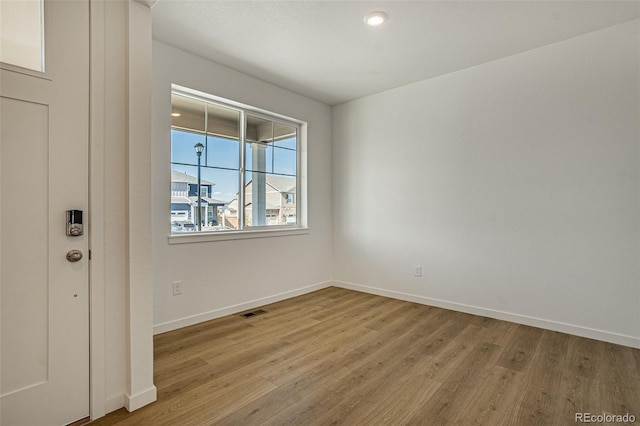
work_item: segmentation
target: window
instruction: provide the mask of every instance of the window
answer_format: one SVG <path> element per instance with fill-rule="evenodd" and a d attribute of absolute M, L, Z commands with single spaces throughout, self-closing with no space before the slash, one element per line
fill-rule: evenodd
<path fill-rule="evenodd" d="M 0 62 L 34 70 L 40 72 L 44 71 L 44 49 L 43 0 L 24 0 L 20 1 L 0 1 Z"/>
<path fill-rule="evenodd" d="M 301 145 L 305 123 L 187 89 L 174 87 L 172 92 L 171 161 L 171 221 L 179 219 L 195 225 L 195 229 L 188 232 L 213 233 L 234 231 L 271 230 L 301 228 L 305 223 L 296 194 L 301 194 L 300 183 Z M 185 233 L 184 227 L 171 226 L 172 234 Z"/>

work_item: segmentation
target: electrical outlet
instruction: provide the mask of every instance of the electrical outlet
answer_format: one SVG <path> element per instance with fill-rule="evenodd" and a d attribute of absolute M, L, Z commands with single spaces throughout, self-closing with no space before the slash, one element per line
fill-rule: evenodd
<path fill-rule="evenodd" d="M 414 276 L 417 277 L 422 277 L 422 267 L 419 265 L 414 265 Z"/>
<path fill-rule="evenodd" d="M 174 296 L 183 294 L 182 293 L 182 281 L 176 281 L 172 283 L 173 294 Z"/>

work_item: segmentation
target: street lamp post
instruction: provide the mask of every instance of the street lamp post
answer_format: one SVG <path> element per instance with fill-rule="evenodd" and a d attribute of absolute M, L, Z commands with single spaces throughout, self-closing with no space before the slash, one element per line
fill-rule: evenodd
<path fill-rule="evenodd" d="M 197 157 L 197 162 L 198 166 L 197 173 L 197 227 L 198 231 L 201 231 L 202 222 L 201 217 L 201 156 L 205 146 L 201 143 L 197 143 L 194 147 Z"/>

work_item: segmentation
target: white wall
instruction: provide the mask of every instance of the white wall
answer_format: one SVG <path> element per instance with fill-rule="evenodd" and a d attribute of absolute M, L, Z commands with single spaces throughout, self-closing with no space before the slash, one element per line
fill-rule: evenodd
<path fill-rule="evenodd" d="M 331 177 L 330 108 L 325 105 L 205 60 L 155 40 L 153 46 L 153 123 L 152 172 L 154 308 L 154 321 L 156 332 L 169 330 L 250 307 L 260 305 L 270 300 L 284 298 L 327 285 L 332 276 Z M 167 237 L 170 233 L 170 87 L 172 83 L 191 88 L 308 122 L 308 216 L 310 232 L 306 235 L 169 245 Z M 172 281 L 183 281 L 183 295 L 172 296 Z"/>
<path fill-rule="evenodd" d="M 583 36 L 333 107 L 334 233 L 334 279 L 345 286 L 627 344 L 640 347 L 640 148 L 639 55 L 638 20 Z M 423 265 L 423 278 L 413 277 L 412 265 Z"/>

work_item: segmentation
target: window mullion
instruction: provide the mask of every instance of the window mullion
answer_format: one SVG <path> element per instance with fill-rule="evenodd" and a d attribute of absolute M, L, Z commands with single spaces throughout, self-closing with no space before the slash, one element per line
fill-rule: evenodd
<path fill-rule="evenodd" d="M 205 151 L 204 149 L 205 156 L 204 167 L 208 166 L 208 156 L 209 158 L 208 151 L 208 121 L 209 123 L 208 114 L 208 109 L 209 105 L 206 103 L 204 104 L 205 108 L 205 121 L 204 125 L 205 141 Z"/>
<path fill-rule="evenodd" d="M 245 214 L 245 162 L 246 154 L 245 150 L 246 146 L 245 140 L 246 136 L 246 114 L 244 110 L 240 110 L 240 127 L 239 131 L 240 153 L 240 166 L 238 200 L 238 230 L 244 230 Z"/>
<path fill-rule="evenodd" d="M 302 143 L 301 126 L 296 124 L 296 187 L 294 197 L 294 202 L 296 214 L 296 225 L 303 225 L 302 220 L 302 213 L 300 200 L 301 188 L 301 151 Z"/>

